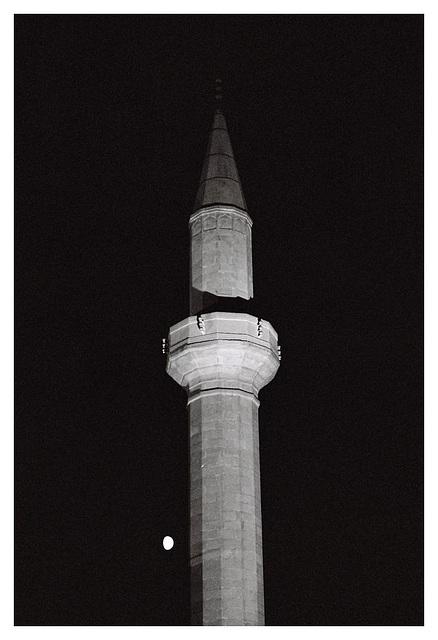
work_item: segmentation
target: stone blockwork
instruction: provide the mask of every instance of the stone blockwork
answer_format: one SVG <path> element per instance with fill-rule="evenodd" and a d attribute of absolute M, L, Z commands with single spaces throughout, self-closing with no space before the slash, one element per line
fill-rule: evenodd
<path fill-rule="evenodd" d="M 189 226 L 191 238 L 191 313 L 195 314 L 202 310 L 202 293 L 209 293 L 216 296 L 227 297 L 240 297 L 247 300 L 253 297 L 253 280 L 251 231 L 252 221 L 248 214 L 235 207 L 222 205 L 206 207 L 196 212 L 190 217 Z"/>
<path fill-rule="evenodd" d="M 264 625 L 264 617 L 262 539 L 260 492 L 258 427 L 258 401 L 250 394 L 232 391 L 218 390 L 199 394 L 188 405 L 190 425 L 190 474 L 191 480 L 190 503 L 190 555 L 191 573 L 192 625 Z"/>

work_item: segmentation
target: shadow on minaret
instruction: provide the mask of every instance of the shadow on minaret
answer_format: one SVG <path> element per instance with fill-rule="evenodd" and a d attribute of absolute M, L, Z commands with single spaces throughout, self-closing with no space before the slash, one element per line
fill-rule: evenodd
<path fill-rule="evenodd" d="M 248 300 L 240 297 L 233 297 L 217 296 L 213 294 L 192 289 L 192 303 L 191 314 L 194 315 L 216 312 L 244 313 L 259 317 L 260 311 L 260 304 L 255 304 L 252 298 Z"/>

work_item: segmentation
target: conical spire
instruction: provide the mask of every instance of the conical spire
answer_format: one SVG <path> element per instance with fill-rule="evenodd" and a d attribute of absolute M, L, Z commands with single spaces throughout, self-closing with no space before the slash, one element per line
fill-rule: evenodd
<path fill-rule="evenodd" d="M 219 107 L 215 112 L 206 155 L 193 211 L 216 204 L 223 204 L 237 207 L 246 211 L 247 209 L 239 176 L 232 149 L 225 118 Z"/>

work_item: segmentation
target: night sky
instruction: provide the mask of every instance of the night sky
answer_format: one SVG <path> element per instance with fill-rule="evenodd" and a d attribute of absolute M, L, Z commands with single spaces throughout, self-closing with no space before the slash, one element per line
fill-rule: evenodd
<path fill-rule="evenodd" d="M 215 77 L 223 78 L 224 110 L 253 227 L 254 309 L 278 331 L 283 356 L 277 377 L 260 393 L 260 430 L 266 625 L 422 625 L 422 460 L 422 179 L 423 17 L 419 15 L 188 15 L 20 15 L 16 17 L 16 455 L 16 625 L 185 625 L 190 624 L 188 530 L 188 435 L 185 392 L 166 374 L 161 342 L 169 327 L 189 315 L 189 239 L 187 226 L 195 198 L 213 114 Z M 163 536 L 174 536 L 174 549 L 163 551 Z"/>

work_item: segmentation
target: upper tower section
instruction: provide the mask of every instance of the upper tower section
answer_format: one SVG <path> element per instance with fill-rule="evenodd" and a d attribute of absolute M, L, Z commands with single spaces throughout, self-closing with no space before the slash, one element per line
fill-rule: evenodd
<path fill-rule="evenodd" d="M 233 152 L 225 118 L 219 107 L 215 112 L 202 172 L 194 207 L 194 213 L 204 207 L 220 204 L 234 206 L 245 211 L 247 210 L 246 204 Z"/>
<path fill-rule="evenodd" d="M 253 295 L 252 250 L 251 230 L 252 222 L 247 212 L 247 208 L 223 112 L 218 107 L 215 111 L 206 154 L 194 207 L 189 223 L 191 237 L 190 294 L 190 315 L 196 315 L 204 312 L 219 311 L 233 311 L 235 306 L 231 299 L 249 300 Z"/>

